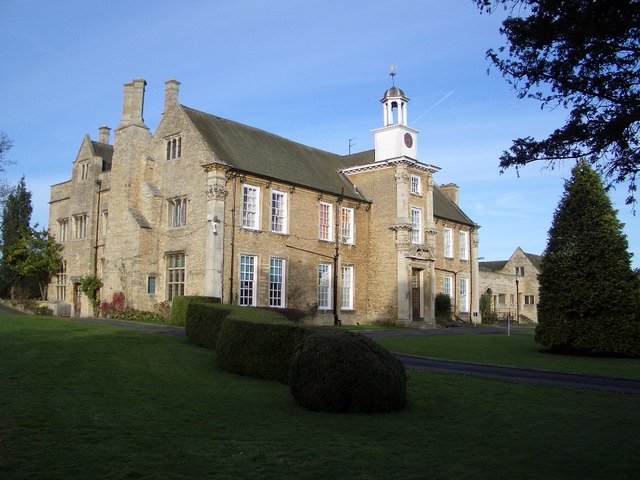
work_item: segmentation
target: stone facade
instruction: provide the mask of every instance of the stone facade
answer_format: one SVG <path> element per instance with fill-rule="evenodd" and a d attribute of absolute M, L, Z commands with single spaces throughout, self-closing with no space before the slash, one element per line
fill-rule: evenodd
<path fill-rule="evenodd" d="M 480 284 L 480 295 L 490 291 L 492 295 L 492 310 L 497 313 L 499 318 L 505 318 L 509 316 L 514 320 L 518 315 L 521 321 L 537 322 L 538 278 L 540 271 L 540 256 L 526 253 L 519 246 L 512 255 L 509 260 L 503 261 L 479 262 Z"/>
<path fill-rule="evenodd" d="M 94 273 L 103 279 L 102 299 L 109 301 L 115 292 L 123 292 L 129 306 L 148 311 L 180 294 L 218 296 L 226 303 L 317 310 L 316 322 L 332 323 L 336 317 L 348 324 L 388 321 L 417 325 L 434 324 L 434 295 L 445 290 L 453 298 L 457 316 L 478 321 L 477 225 L 459 209 L 456 185 L 437 186 L 433 177 L 440 168 L 417 161 L 417 131 L 407 127 L 407 98 L 399 88 L 389 88 L 382 100 L 385 126 L 374 131 L 376 150 L 341 156 L 307 147 L 256 129 L 185 107 L 178 102 L 179 83 L 173 80 L 166 82 L 164 115 L 155 133 L 150 132 L 143 119 L 145 80 L 126 83 L 122 119 L 110 144 L 109 128 L 101 127 L 98 142 L 86 136 L 73 166 L 71 180 L 51 187 L 49 230 L 63 246 L 64 268 L 50 284 L 50 297 L 71 306 L 72 315 L 86 316 L 92 314 L 78 287 L 81 276 Z"/>

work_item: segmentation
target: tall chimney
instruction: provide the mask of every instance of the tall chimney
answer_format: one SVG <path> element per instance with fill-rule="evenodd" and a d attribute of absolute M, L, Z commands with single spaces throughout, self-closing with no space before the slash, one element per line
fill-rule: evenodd
<path fill-rule="evenodd" d="M 439 186 L 440 189 L 446 197 L 450 200 L 455 204 L 458 205 L 459 199 L 459 186 L 455 184 L 452 183 Z"/>
<path fill-rule="evenodd" d="M 107 126 L 101 126 L 99 129 L 99 143 L 108 144 L 109 144 L 110 140 L 110 133 L 111 129 Z"/>
<path fill-rule="evenodd" d="M 178 104 L 179 84 L 181 83 L 176 80 L 169 80 L 164 84 L 166 85 L 165 94 L 165 113 L 169 108 L 171 106 Z"/>
<path fill-rule="evenodd" d="M 144 96 L 146 81 L 142 79 L 137 79 L 124 85 L 124 99 L 122 119 L 118 128 L 122 128 L 130 125 L 145 126 L 143 118 Z"/>

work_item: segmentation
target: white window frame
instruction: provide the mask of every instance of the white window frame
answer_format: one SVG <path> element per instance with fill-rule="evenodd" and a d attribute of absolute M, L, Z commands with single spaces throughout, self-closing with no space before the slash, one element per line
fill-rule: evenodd
<path fill-rule="evenodd" d="M 318 287 L 317 302 L 319 310 L 330 310 L 332 307 L 332 264 L 319 264 L 318 269 Z"/>
<path fill-rule="evenodd" d="M 257 306 L 257 274 L 258 258 L 254 255 L 241 255 L 239 262 L 239 279 L 238 302 L 239 306 Z"/>
<path fill-rule="evenodd" d="M 183 252 L 177 252 L 166 255 L 166 271 L 167 275 L 166 279 L 167 297 L 167 301 L 172 301 L 175 297 L 185 295 L 187 278 L 186 280 L 186 254 Z"/>
<path fill-rule="evenodd" d="M 412 174 L 410 178 L 411 192 L 411 194 L 420 196 L 421 194 L 422 196 L 422 186 L 421 177 L 417 175 Z"/>
<path fill-rule="evenodd" d="M 341 237 L 342 243 L 349 245 L 353 245 L 355 242 L 355 209 L 347 207 L 341 207 Z"/>
<path fill-rule="evenodd" d="M 459 311 L 463 313 L 469 313 L 469 293 L 468 289 L 469 283 L 468 278 L 464 277 L 460 277 L 459 294 Z"/>
<path fill-rule="evenodd" d="M 186 197 L 176 197 L 168 200 L 169 206 L 169 227 L 176 228 L 183 227 L 187 225 L 187 207 L 188 203 Z"/>
<path fill-rule="evenodd" d="M 333 204 L 325 202 L 320 202 L 319 207 L 319 239 L 325 241 L 333 241 L 334 237 L 333 232 Z"/>
<path fill-rule="evenodd" d="M 469 260 L 469 250 L 468 246 L 469 244 L 468 240 L 469 236 L 467 231 L 460 231 L 460 237 L 459 235 L 460 245 L 460 260 Z"/>
<path fill-rule="evenodd" d="M 271 231 L 275 233 L 285 234 L 288 233 L 288 193 L 276 190 L 272 190 L 271 197 Z"/>
<path fill-rule="evenodd" d="M 415 207 L 411 207 L 411 221 L 412 225 L 411 238 L 411 242 L 414 244 L 423 244 L 423 213 L 422 209 Z"/>
<path fill-rule="evenodd" d="M 515 269 L 515 275 L 519 277 L 523 277 L 525 272 L 525 267 L 523 266 L 516 266 Z"/>
<path fill-rule="evenodd" d="M 446 227 L 443 231 L 443 252 L 445 258 L 453 258 L 453 229 Z"/>
<path fill-rule="evenodd" d="M 270 259 L 269 279 L 269 307 L 284 308 L 286 307 L 286 260 L 281 258 L 274 258 L 276 257 Z"/>
<path fill-rule="evenodd" d="M 451 276 L 444 276 L 443 283 L 443 293 L 447 295 L 451 298 L 452 298 L 452 291 L 453 277 Z"/>
<path fill-rule="evenodd" d="M 354 310 L 355 287 L 354 284 L 354 266 L 342 266 L 342 276 L 341 280 L 342 284 L 341 309 L 344 310 Z"/>
<path fill-rule="evenodd" d="M 260 187 L 247 184 L 243 184 L 242 203 L 242 219 L 241 223 L 243 228 L 254 230 L 260 230 Z"/>

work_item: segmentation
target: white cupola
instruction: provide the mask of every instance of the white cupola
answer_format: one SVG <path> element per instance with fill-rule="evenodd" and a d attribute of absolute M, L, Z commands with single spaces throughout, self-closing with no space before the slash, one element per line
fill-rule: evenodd
<path fill-rule="evenodd" d="M 394 85 L 386 91 L 382 99 L 380 100 L 383 106 L 383 127 L 373 131 L 375 139 L 375 161 L 381 161 L 405 158 L 417 160 L 417 137 L 418 131 L 408 127 L 408 114 L 407 107 L 409 99 L 401 89 Z"/>

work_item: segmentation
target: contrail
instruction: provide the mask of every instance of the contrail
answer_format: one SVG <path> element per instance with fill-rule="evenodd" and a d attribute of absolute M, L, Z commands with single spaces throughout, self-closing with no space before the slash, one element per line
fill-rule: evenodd
<path fill-rule="evenodd" d="M 414 124 L 418 122 L 421 118 L 437 106 L 443 102 L 450 96 L 455 92 L 455 89 L 449 92 L 422 113 L 412 122 L 410 123 Z"/>

